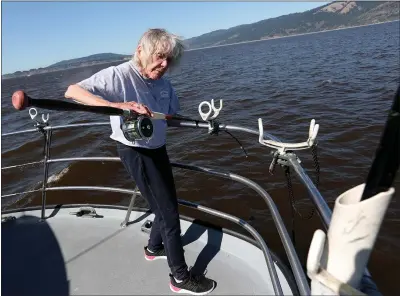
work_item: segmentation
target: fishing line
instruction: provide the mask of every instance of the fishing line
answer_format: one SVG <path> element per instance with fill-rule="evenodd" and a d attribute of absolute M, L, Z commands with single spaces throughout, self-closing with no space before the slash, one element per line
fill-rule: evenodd
<path fill-rule="evenodd" d="M 234 138 L 239 145 L 242 150 L 244 153 L 247 159 L 248 157 L 248 155 L 246 151 L 240 141 L 232 134 L 228 131 L 227 130 L 223 130 L 228 134 L 233 138 Z"/>

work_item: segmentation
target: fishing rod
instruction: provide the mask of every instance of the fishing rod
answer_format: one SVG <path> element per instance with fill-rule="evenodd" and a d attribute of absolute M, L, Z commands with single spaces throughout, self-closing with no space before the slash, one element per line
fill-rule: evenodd
<path fill-rule="evenodd" d="M 175 115 L 167 114 L 156 112 L 152 112 L 153 116 L 151 117 L 154 119 L 174 120 L 185 121 L 194 122 L 198 124 L 199 122 L 200 124 L 200 120 L 193 119 L 182 115 Z"/>
<path fill-rule="evenodd" d="M 132 110 L 128 109 L 122 109 L 113 107 L 101 106 L 94 106 L 75 103 L 67 101 L 60 99 L 43 99 L 33 98 L 25 93 L 24 91 L 20 90 L 14 92 L 12 96 L 12 103 L 15 109 L 19 110 L 23 110 L 28 107 L 35 107 L 52 110 L 63 111 L 83 111 L 107 115 L 111 115 L 121 116 L 129 118 L 135 118 L 142 115 Z M 153 116 L 150 118 L 158 120 L 160 119 L 169 120 L 181 120 L 195 122 L 201 122 L 198 120 L 193 119 L 180 115 L 175 115 L 165 114 L 157 112 L 152 112 Z"/>
<path fill-rule="evenodd" d="M 167 120 L 173 126 L 173 122 L 194 122 L 197 128 L 201 121 L 180 115 L 174 115 L 157 112 L 152 112 L 152 116 L 141 114 L 129 109 L 125 109 L 103 106 L 93 106 L 70 102 L 62 99 L 43 99 L 33 98 L 20 89 L 12 94 L 12 103 L 14 108 L 21 111 L 29 107 L 36 107 L 44 109 L 60 111 L 82 111 L 113 116 L 121 116 L 124 118 L 121 124 L 121 128 L 127 140 L 132 141 L 144 139 L 149 140 L 153 134 L 153 125 L 150 119 L 159 120 Z M 220 107 L 216 108 L 212 99 L 211 104 L 207 102 L 202 102 L 199 106 L 199 112 L 203 120 L 209 122 L 209 134 L 217 134 L 219 130 L 219 124 L 213 120 L 218 116 L 219 112 L 222 108 L 222 100 L 220 100 Z M 246 156 L 248 156 L 245 150 L 239 140 L 229 132 L 225 131 L 238 143 Z M 208 113 L 203 113 L 201 109 L 202 105 L 207 105 L 210 109 Z M 213 115 L 210 114 L 214 111 Z M 32 110 L 36 113 L 36 110 Z"/>
<path fill-rule="evenodd" d="M 121 128 L 127 140 L 132 141 L 143 139 L 149 140 L 153 134 L 153 125 L 150 119 L 161 120 L 175 120 L 196 122 L 200 121 L 179 115 L 173 115 L 156 112 L 152 112 L 153 116 L 141 114 L 129 109 L 125 109 L 103 106 L 93 106 L 70 102 L 60 99 L 43 99 L 33 98 L 20 89 L 12 94 L 12 103 L 15 109 L 19 110 L 23 110 L 29 107 L 36 107 L 50 110 L 65 111 L 82 111 L 113 116 L 123 116 L 123 121 L 121 124 Z M 37 113 L 35 109 L 33 113 Z"/>
<path fill-rule="evenodd" d="M 390 110 L 388 116 L 384 130 L 372 164 L 368 174 L 365 187 L 360 201 L 366 200 L 375 195 L 381 192 L 387 191 L 391 187 L 400 163 L 400 85 L 399 85 Z"/>

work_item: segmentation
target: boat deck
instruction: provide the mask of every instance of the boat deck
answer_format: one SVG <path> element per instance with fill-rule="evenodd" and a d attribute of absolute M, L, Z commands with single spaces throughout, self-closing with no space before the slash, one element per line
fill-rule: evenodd
<path fill-rule="evenodd" d="M 100 218 L 79 217 L 70 214 L 79 208 L 64 208 L 59 209 L 46 209 L 46 216 L 52 216 L 43 222 L 39 222 L 40 210 L 12 213 L 1 217 L 12 216 L 16 218 L 2 223 L 2 295 L 59 295 L 170 295 L 174 294 L 169 288 L 169 268 L 166 260 L 145 261 L 143 247 L 147 244 L 148 234 L 140 229 L 146 220 L 153 220 L 153 214 L 137 211 L 132 211 L 128 225 L 125 229 L 120 226 L 126 215 L 126 211 L 117 209 L 103 208 L 95 209 Z M 181 223 L 185 255 L 188 266 L 199 272 L 207 270 L 207 276 L 217 281 L 217 286 L 211 295 L 273 295 L 274 293 L 262 250 L 252 244 L 227 233 L 181 219 Z M 275 264 L 284 295 L 294 295 L 279 266 Z"/>

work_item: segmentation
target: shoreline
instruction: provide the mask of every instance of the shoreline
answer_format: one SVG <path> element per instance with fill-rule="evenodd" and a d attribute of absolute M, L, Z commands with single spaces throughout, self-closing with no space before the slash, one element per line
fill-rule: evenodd
<path fill-rule="evenodd" d="M 325 33 L 334 31 L 351 29 L 355 28 L 371 26 L 375 25 L 388 24 L 386 23 L 399 22 L 400 20 L 400 19 L 397 20 L 381 22 L 370 24 L 354 26 L 341 28 L 326 30 L 313 32 L 297 34 L 290 35 L 277 37 L 272 37 L 264 39 L 261 39 L 246 41 L 239 42 L 220 45 L 199 48 L 189 49 L 185 51 L 193 51 L 205 49 L 213 48 L 243 44 L 258 42 L 273 40 L 287 38 L 301 36 L 315 34 Z"/>

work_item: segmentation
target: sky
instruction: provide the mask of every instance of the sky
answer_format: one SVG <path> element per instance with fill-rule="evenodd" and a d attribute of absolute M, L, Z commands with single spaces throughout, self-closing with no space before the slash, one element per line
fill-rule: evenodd
<path fill-rule="evenodd" d="M 302 12 L 325 4 L 328 2 L 6 2 L 2 1 L 1 18 L 2 41 L 1 50 L 2 74 L 48 66 L 59 61 L 87 56 L 92 54 L 108 52 L 122 54 L 132 54 L 142 33 L 149 28 L 164 28 L 171 32 L 179 35 L 186 39 L 216 30 L 229 28 L 238 25 L 256 22 L 264 19 L 297 12 Z"/>

